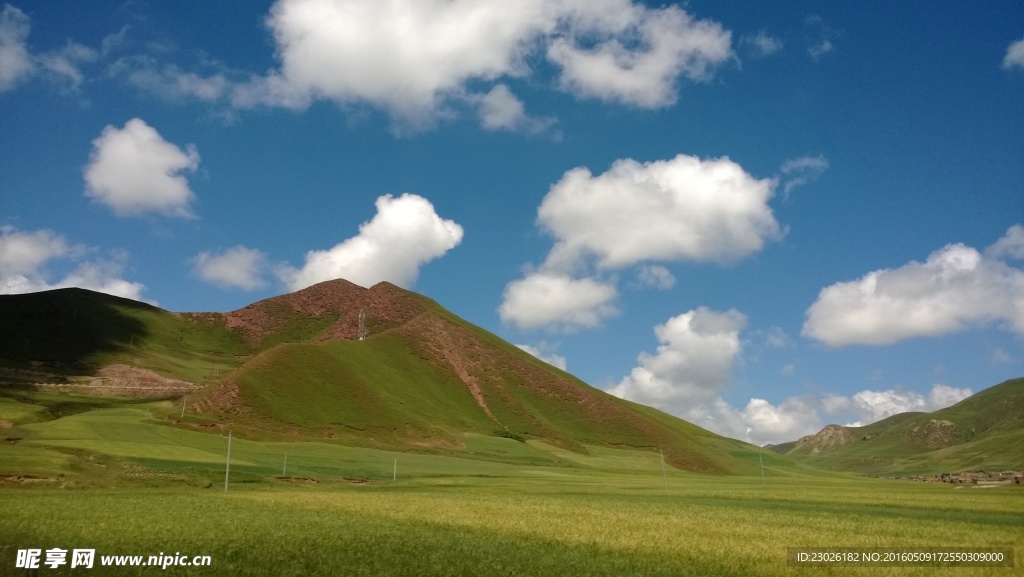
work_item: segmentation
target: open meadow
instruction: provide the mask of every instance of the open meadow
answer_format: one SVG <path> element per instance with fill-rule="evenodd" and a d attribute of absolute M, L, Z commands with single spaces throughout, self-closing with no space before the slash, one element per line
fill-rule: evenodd
<path fill-rule="evenodd" d="M 982 487 L 908 482 L 820 473 L 765 454 L 765 476 L 700 475 L 663 467 L 659 453 L 590 447 L 587 455 L 532 442 L 470 434 L 463 454 L 393 452 L 312 442 L 288 443 L 232 439 L 231 476 L 225 491 L 226 434 L 170 426 L 153 418 L 153 411 L 167 410 L 168 403 L 37 396 L 35 402 L 61 402 L 62 418 L 46 419 L 28 403 L 2 398 L 0 418 L 15 424 L 6 435 L 20 440 L 0 445 L 0 473 L 6 481 L 0 490 L 0 575 L 54 575 L 83 573 L 68 566 L 16 569 L 18 549 L 63 549 L 87 548 L 96 550 L 94 575 L 314 575 L 931 575 L 936 568 L 802 568 L 787 566 L 787 547 L 1015 547 L 1015 568 L 944 568 L 942 575 L 1020 575 L 1024 528 L 1024 493 L 1019 486 Z M 211 557 L 204 567 L 100 566 L 102 556 L 175 555 Z"/>

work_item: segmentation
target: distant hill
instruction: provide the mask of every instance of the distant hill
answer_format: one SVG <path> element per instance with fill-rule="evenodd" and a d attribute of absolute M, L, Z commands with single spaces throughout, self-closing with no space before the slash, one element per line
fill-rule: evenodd
<path fill-rule="evenodd" d="M 950 407 L 929 413 L 913 412 L 898 414 L 869 425 L 858 427 L 827 426 L 819 432 L 796 441 L 770 447 L 773 451 L 821 468 L 870 474 L 929 474 L 967 470 L 1024 470 L 1024 378 L 1017 378 L 986 389 Z"/>
<path fill-rule="evenodd" d="M 161 376 L 202 385 L 201 390 L 186 397 L 187 417 L 169 413 L 166 418 L 187 427 L 229 426 L 254 438 L 321 439 L 352 445 L 445 452 L 465 450 L 465 433 L 538 440 L 581 452 L 587 444 L 663 452 L 670 465 L 689 470 L 713 473 L 753 473 L 758 465 L 753 447 L 718 435 L 656 410 L 611 396 L 540 360 L 488 332 L 461 319 L 428 298 L 384 282 L 365 288 L 337 279 L 225 313 L 172 313 L 148 305 L 79 289 L 64 289 L 27 295 L 0 296 L 0 380 L 11 384 L 53 381 L 110 371 L 111 365 L 145 369 Z M 365 340 L 359 340 L 360 312 L 364 313 Z"/>

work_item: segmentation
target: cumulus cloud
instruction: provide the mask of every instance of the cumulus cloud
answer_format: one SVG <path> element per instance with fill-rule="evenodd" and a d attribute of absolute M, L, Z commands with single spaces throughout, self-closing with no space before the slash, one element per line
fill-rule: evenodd
<path fill-rule="evenodd" d="M 266 286 L 264 275 L 268 266 L 268 261 L 265 255 L 260 251 L 239 245 L 219 253 L 202 251 L 192 259 L 192 267 L 193 273 L 203 280 L 220 287 L 229 289 L 234 288 L 250 291 Z"/>
<path fill-rule="evenodd" d="M 746 316 L 735 310 L 717 312 L 701 307 L 672 318 L 654 329 L 659 342 L 656 354 L 640 353 L 633 371 L 607 392 L 623 398 L 658 408 L 719 434 L 759 444 L 791 441 L 816 432 L 824 426 L 823 417 L 844 422 L 871 423 L 897 413 L 911 411 L 935 411 L 957 403 L 972 394 L 971 389 L 936 384 L 925 394 L 905 389 L 863 390 L 848 396 L 831 394 L 789 397 L 775 405 L 764 398 L 752 397 L 743 408 L 734 408 L 721 396 L 729 384 L 733 367 L 742 357 L 743 345 L 740 335 L 746 324 Z M 779 331 L 769 331 L 769 336 L 778 336 Z"/>
<path fill-rule="evenodd" d="M 617 311 L 612 302 L 617 294 L 615 287 L 591 278 L 576 279 L 565 273 L 534 272 L 519 280 L 512 282 L 506 287 L 499 313 L 502 320 L 527 329 L 546 326 L 567 331 L 598 326 L 603 319 L 614 315 Z"/>
<path fill-rule="evenodd" d="M 195 198 L 185 177 L 180 174 L 184 171 L 195 171 L 199 164 L 199 155 L 191 144 L 184 151 L 175 145 L 164 140 L 158 132 L 139 118 L 133 118 L 121 129 L 108 125 L 94 141 L 89 163 L 84 169 L 84 177 L 87 185 L 86 196 L 109 207 L 119 216 L 134 216 L 150 213 L 186 218 L 194 218 L 190 205 Z"/>
<path fill-rule="evenodd" d="M 776 183 L 770 179 L 757 180 L 728 158 L 702 160 L 692 156 L 680 155 L 670 160 L 641 163 L 631 159 L 617 160 L 607 172 L 596 176 L 583 167 L 570 170 L 553 186 L 538 210 L 538 222 L 557 239 L 545 265 L 560 270 L 572 270 L 584 257 L 592 255 L 601 267 L 616 268 L 653 260 L 687 260 L 729 263 L 760 250 L 766 242 L 780 238 L 782 232 L 768 204 Z"/>
<path fill-rule="evenodd" d="M 403 124 L 421 127 L 448 113 L 451 102 L 467 98 L 471 85 L 530 75 L 528 61 L 542 51 L 561 71 L 561 87 L 577 94 L 650 107 L 663 106 L 675 101 L 675 84 L 680 77 L 705 80 L 713 67 L 731 56 L 729 33 L 713 22 L 694 19 L 676 6 L 652 10 L 629 0 L 605 0 L 597 2 L 526 0 L 504 3 L 481 0 L 400 0 L 386 3 L 372 0 L 278 0 L 265 22 L 273 34 L 281 66 L 234 88 L 231 101 L 238 107 L 269 105 L 301 109 L 320 98 L 343 104 L 368 104 L 386 111 Z"/>
<path fill-rule="evenodd" d="M 1024 68 L 1024 37 L 1022 39 L 1014 42 L 1009 45 L 1005 56 L 1002 63 L 1002 68 L 1006 69 L 1010 69 L 1015 67 L 1020 68 Z"/>
<path fill-rule="evenodd" d="M 541 267 L 524 279 L 510 283 L 506 289 L 502 318 L 525 328 L 538 328 L 550 323 L 565 325 L 569 311 L 569 324 L 581 328 L 593 326 L 614 311 L 611 301 L 616 295 L 614 281 L 601 280 L 609 271 L 639 264 L 638 277 L 640 284 L 665 289 L 672 287 L 676 278 L 664 267 L 654 262 L 685 260 L 731 263 L 760 250 L 766 242 L 781 238 L 784 234 L 768 205 L 776 184 L 775 179 L 755 179 L 728 158 L 704 160 L 681 154 L 670 160 L 641 163 L 631 159 L 617 160 L 608 171 L 595 177 L 586 167 L 572 169 L 553 185 L 538 209 L 538 224 L 555 237 L 555 243 Z M 524 306 L 529 300 L 510 304 L 509 299 L 529 294 L 532 299 L 541 289 L 559 295 L 560 306 L 535 307 L 526 315 Z M 595 264 L 597 272 L 592 278 L 573 278 L 582 270 L 592 269 Z M 575 299 L 565 291 L 583 289 L 585 299 Z"/>
<path fill-rule="evenodd" d="M 1014 268 L 992 256 L 984 256 L 973 248 L 958 243 L 949 245 L 931 254 L 924 263 L 912 262 L 897 269 L 872 271 L 857 281 L 837 283 L 823 289 L 806 314 L 803 334 L 834 347 L 856 344 L 883 345 L 914 337 L 936 336 L 987 323 L 996 323 L 1024 335 L 1024 270 Z M 989 255 L 1016 251 L 1018 229 L 1012 227 L 1005 237 L 994 245 Z"/>
<path fill-rule="evenodd" d="M 0 285 L 5 294 L 18 294 L 70 287 L 78 287 L 141 301 L 145 285 L 122 279 L 127 257 L 124 253 L 115 253 L 112 258 L 85 260 L 91 251 L 85 247 L 69 245 L 63 236 L 47 230 L 24 232 L 9 226 L 2 226 L 0 230 Z M 70 261 L 78 265 L 58 281 L 52 282 L 46 267 L 55 261 Z"/>
<path fill-rule="evenodd" d="M 54 258 L 68 254 L 70 249 L 63 237 L 49 230 L 42 230 L 31 232 L 20 232 L 11 226 L 2 226 L 0 230 L 0 277 L 7 279 L 17 276 L 22 276 L 30 274 L 39 269 L 42 264 Z"/>
<path fill-rule="evenodd" d="M 562 356 L 538 347 L 522 344 L 517 344 L 515 346 L 545 362 L 564 371 L 567 370 L 567 366 L 566 359 Z"/>
<path fill-rule="evenodd" d="M 579 96 L 619 102 L 645 108 L 659 108 L 674 104 L 677 98 L 676 89 L 677 79 L 682 76 L 698 81 L 708 79 L 712 68 L 732 57 L 731 34 L 715 22 L 695 20 L 677 6 L 672 5 L 659 9 L 649 9 L 634 5 L 627 7 L 622 3 L 617 3 L 621 12 L 609 14 L 607 18 L 593 18 L 598 30 L 610 34 L 610 38 L 585 47 L 578 39 L 571 36 L 553 39 L 547 50 L 548 59 L 562 68 L 560 84 L 563 89 Z"/>
<path fill-rule="evenodd" d="M 362 224 L 357 235 L 327 250 L 315 250 L 307 252 L 304 267 L 281 272 L 282 280 L 293 290 L 298 290 L 319 282 L 343 278 L 366 288 L 384 280 L 406 288 L 414 283 L 422 265 L 443 255 L 462 241 L 463 228 L 453 221 L 443 219 L 437 215 L 432 204 L 426 198 L 407 193 L 395 198 L 390 195 L 381 196 L 376 201 L 377 214 L 369 221 Z"/>
<path fill-rule="evenodd" d="M 741 40 L 742 44 L 748 46 L 754 57 L 765 57 L 780 51 L 784 46 L 783 41 L 779 38 L 769 35 L 765 30 L 761 30 L 755 35 L 746 35 Z"/>
<path fill-rule="evenodd" d="M 0 13 L 0 92 L 10 90 L 22 79 L 31 73 L 34 66 L 32 58 L 26 46 L 26 40 L 30 31 L 30 20 L 21 10 L 6 3 Z"/>
<path fill-rule="evenodd" d="M 505 84 L 499 84 L 494 87 L 486 94 L 479 98 L 478 111 L 482 127 L 488 130 L 502 130 L 538 134 L 548 129 L 554 122 L 554 118 L 535 118 L 527 115 L 522 101 L 517 98 Z"/>
<path fill-rule="evenodd" d="M 666 290 L 672 288 L 676 283 L 676 278 L 666 267 L 659 265 L 643 265 L 638 270 L 637 276 L 640 286 L 656 288 L 662 290 Z"/>
<path fill-rule="evenodd" d="M 985 254 L 990 257 L 998 259 L 1011 260 L 1024 260 L 1024 225 L 1016 224 L 1009 228 L 1004 236 L 991 246 L 986 249 Z"/>
<path fill-rule="evenodd" d="M 733 407 L 719 397 L 711 401 L 698 403 L 683 408 L 674 414 L 719 434 L 747 441 L 759 445 L 792 441 L 819 431 L 829 422 L 843 422 L 853 426 L 863 426 L 899 413 L 914 411 L 933 412 L 950 406 L 972 395 L 971 389 L 951 387 L 944 384 L 934 384 L 926 394 L 904 389 L 891 389 L 882 391 L 864 390 L 849 396 L 830 394 L 819 396 L 790 397 L 777 404 L 758 398 L 751 398 L 742 410 Z"/>
<path fill-rule="evenodd" d="M 779 169 L 784 177 L 783 193 L 787 199 L 793 188 L 814 182 L 829 166 L 828 160 L 822 155 L 807 156 L 791 159 L 784 162 Z"/>
<path fill-rule="evenodd" d="M 638 364 L 626 378 L 608 392 L 617 396 L 678 413 L 690 404 L 710 401 L 714 399 L 729 381 L 733 363 L 741 351 L 739 333 L 746 323 L 746 317 L 734 309 L 720 313 L 701 307 L 672 318 L 655 328 L 655 333 L 660 344 L 655 354 L 641 353 L 637 360 Z"/>

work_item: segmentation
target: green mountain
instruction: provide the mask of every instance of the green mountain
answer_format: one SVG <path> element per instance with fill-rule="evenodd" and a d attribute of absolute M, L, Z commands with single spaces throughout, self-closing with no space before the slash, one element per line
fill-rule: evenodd
<path fill-rule="evenodd" d="M 984 390 L 950 407 L 929 413 L 913 412 L 898 414 L 866 426 L 858 427 L 827 426 L 818 433 L 790 443 L 773 446 L 772 450 L 810 465 L 831 470 L 881 475 L 890 474 L 931 474 L 969 470 L 1001 471 L 1006 470 L 1024 470 L 1024 378 L 1010 380 Z"/>
<path fill-rule="evenodd" d="M 246 437 L 264 440 L 327 440 L 346 445 L 446 453 L 468 453 L 467 434 L 540 441 L 577 452 L 596 446 L 663 452 L 666 461 L 677 468 L 710 473 L 756 473 L 756 449 L 742 442 L 727 439 L 659 411 L 611 396 L 461 319 L 428 298 L 383 282 L 368 289 L 337 279 L 227 313 L 172 313 L 148 305 L 79 289 L 0 297 L 0 379 L 8 384 L 88 382 L 115 395 L 142 381 L 165 396 L 182 395 L 180 386 L 189 385 L 182 418 L 177 410 L 158 416 L 178 426 L 200 429 L 227 426 Z"/>

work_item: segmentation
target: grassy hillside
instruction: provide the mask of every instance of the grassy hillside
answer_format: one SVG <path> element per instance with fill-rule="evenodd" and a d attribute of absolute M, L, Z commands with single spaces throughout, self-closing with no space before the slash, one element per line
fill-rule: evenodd
<path fill-rule="evenodd" d="M 982 391 L 950 407 L 930 413 L 902 413 L 863 427 L 840 427 L 841 431 L 832 430 L 832 436 L 845 435 L 842 443 L 823 443 L 823 433 L 772 449 L 810 464 L 832 470 L 861 472 L 871 474 L 929 474 L 967 470 L 1024 470 L 1024 379 L 1013 379 Z"/>
<path fill-rule="evenodd" d="M 149 305 L 78 289 L 0 297 L 0 383 L 50 382 L 74 375 L 104 375 L 102 368 L 116 363 L 150 370 L 164 376 L 207 385 L 203 391 L 189 392 L 183 407 L 158 413 L 158 417 L 193 429 L 234 427 L 237 433 L 253 439 L 325 441 L 372 448 L 476 454 L 465 435 L 522 441 L 533 440 L 585 454 L 589 447 L 600 446 L 642 450 L 680 468 L 699 472 L 749 474 L 760 467 L 744 455 L 757 454 L 747 445 L 721 437 L 653 409 L 618 399 L 586 384 L 455 315 L 428 298 L 383 282 L 368 289 L 337 279 L 226 313 L 171 313 Z M 358 341 L 360 313 L 369 338 Z"/>
<path fill-rule="evenodd" d="M 39 374 L 28 375 L 32 379 L 65 375 L 92 374 L 101 367 L 117 363 L 150 369 L 166 376 L 197 382 L 240 364 L 250 349 L 239 332 L 227 329 L 223 322 L 197 315 L 171 313 L 147 304 L 81 289 L 70 288 L 31 294 L 0 296 L 0 368 L 29 370 Z M 5 381 L 17 380 L 20 373 L 8 370 L 3 376 Z"/>

